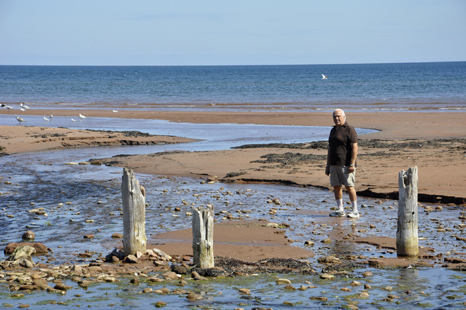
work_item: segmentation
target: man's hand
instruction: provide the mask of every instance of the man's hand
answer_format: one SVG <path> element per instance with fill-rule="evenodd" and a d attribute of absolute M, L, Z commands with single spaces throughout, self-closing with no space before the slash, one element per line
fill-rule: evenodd
<path fill-rule="evenodd" d="M 325 173 L 328 177 L 330 173 L 330 167 L 328 166 L 326 166 Z"/>
<path fill-rule="evenodd" d="M 355 171 L 355 167 L 353 166 L 349 166 L 348 169 L 348 174 L 349 174 Z"/>

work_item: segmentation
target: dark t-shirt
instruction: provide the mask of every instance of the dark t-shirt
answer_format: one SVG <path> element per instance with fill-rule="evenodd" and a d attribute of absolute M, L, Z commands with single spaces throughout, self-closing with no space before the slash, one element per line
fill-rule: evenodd
<path fill-rule="evenodd" d="M 352 143 L 357 143 L 358 140 L 356 131 L 353 127 L 346 123 L 340 127 L 334 126 L 331 131 L 329 137 L 329 157 L 328 164 L 333 165 L 344 166 L 348 166 L 351 162 Z"/>

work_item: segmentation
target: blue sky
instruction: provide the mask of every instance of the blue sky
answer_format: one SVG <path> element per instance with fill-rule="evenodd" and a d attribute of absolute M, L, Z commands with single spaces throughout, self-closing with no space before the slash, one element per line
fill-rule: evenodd
<path fill-rule="evenodd" d="M 228 1 L 178 0 L 143 0 L 129 1 L 107 0 L 0 0 L 0 65 L 251 65 L 274 64 L 319 64 L 466 61 L 466 0 L 370 0 L 330 0 L 326 1 L 300 0 L 232 0 Z"/>

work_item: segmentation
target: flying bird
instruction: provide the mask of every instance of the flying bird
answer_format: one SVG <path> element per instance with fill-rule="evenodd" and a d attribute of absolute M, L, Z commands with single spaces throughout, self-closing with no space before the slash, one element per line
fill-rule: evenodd
<path fill-rule="evenodd" d="M 21 123 L 26 122 L 25 120 L 20 117 L 16 117 L 17 121 Z"/>
<path fill-rule="evenodd" d="M 322 75 L 322 79 L 327 79 L 328 77 L 328 75 L 320 74 Z"/>
<path fill-rule="evenodd" d="M 85 119 L 87 117 L 81 114 L 79 114 L 79 116 L 81 119 Z"/>

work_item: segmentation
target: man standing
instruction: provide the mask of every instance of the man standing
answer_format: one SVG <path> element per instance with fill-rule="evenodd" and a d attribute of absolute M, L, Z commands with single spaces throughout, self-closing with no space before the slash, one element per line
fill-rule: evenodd
<path fill-rule="evenodd" d="M 335 125 L 332 129 L 329 136 L 329 143 L 326 169 L 325 174 L 330 177 L 330 184 L 334 189 L 334 193 L 338 209 L 338 211 L 330 213 L 330 216 L 337 217 L 345 217 L 342 195 L 342 186 L 344 185 L 349 195 L 353 210 L 346 215 L 351 218 L 359 218 L 359 213 L 357 207 L 357 195 L 354 187 L 355 179 L 356 161 L 358 148 L 357 143 L 358 138 L 355 129 L 346 122 L 346 116 L 343 110 L 337 108 L 333 113 L 333 118 Z"/>

